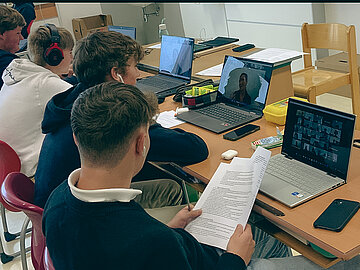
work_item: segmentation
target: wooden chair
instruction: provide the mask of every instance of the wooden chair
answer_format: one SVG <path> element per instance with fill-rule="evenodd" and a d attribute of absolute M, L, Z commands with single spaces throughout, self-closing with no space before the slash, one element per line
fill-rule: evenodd
<path fill-rule="evenodd" d="M 304 57 L 304 69 L 296 72 L 292 73 L 294 92 L 296 96 L 306 97 L 312 103 L 316 103 L 316 96 L 323 94 L 344 85 L 351 85 L 352 103 L 353 113 L 359 116 L 356 121 L 356 129 L 360 129 L 360 108 L 359 79 L 357 59 L 355 29 L 353 25 L 348 26 L 341 24 L 312 24 L 304 23 L 301 30 L 302 38 L 303 52 L 307 53 Z M 346 52 L 348 53 L 349 72 L 345 73 L 316 69 L 312 64 L 311 48 L 316 49 L 331 49 Z"/>

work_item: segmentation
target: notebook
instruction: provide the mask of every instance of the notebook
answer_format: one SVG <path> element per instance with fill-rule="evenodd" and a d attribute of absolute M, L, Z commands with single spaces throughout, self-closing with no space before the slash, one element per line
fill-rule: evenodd
<path fill-rule="evenodd" d="M 112 26 L 108 26 L 108 31 L 113 31 L 121 33 L 130 37 L 135 40 L 136 38 L 136 29 L 135 27 L 121 26 L 114 26 L 110 25 Z"/>
<path fill-rule="evenodd" d="M 193 55 L 194 39 L 190 38 L 162 35 L 159 70 L 159 75 L 143 78 L 137 81 L 136 86 L 143 91 L 152 91 L 159 97 L 165 97 L 176 93 L 177 88 L 191 82 Z"/>
<path fill-rule="evenodd" d="M 195 53 L 209 49 L 213 48 L 214 47 L 210 45 L 200 44 L 194 44 L 194 53 Z"/>
<path fill-rule="evenodd" d="M 206 129 L 216 133 L 221 133 L 239 126 L 256 120 L 262 117 L 269 88 L 271 76 L 273 68 L 273 64 L 253 60 L 230 56 L 225 56 L 223 68 L 220 80 L 218 98 L 216 102 L 203 107 L 190 110 L 177 115 L 179 119 Z"/>
<path fill-rule="evenodd" d="M 198 43 L 198 44 L 212 46 L 212 47 L 216 47 L 228 44 L 239 41 L 239 39 L 237 38 L 221 37 L 217 37 L 214 39 L 210 40 Z"/>
<path fill-rule="evenodd" d="M 349 114 L 302 101 L 294 99 L 289 99 L 282 149 L 281 154 L 271 157 L 266 171 L 261 184 L 260 191 L 290 207 L 293 207 L 319 195 L 336 188 L 341 185 L 346 183 L 355 123 L 355 115 Z"/>

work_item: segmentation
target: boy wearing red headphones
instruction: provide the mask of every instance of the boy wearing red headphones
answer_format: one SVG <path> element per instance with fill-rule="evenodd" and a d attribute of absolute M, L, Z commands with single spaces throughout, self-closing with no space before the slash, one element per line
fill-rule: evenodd
<path fill-rule="evenodd" d="M 58 28 L 54 25 L 41 26 L 28 36 L 28 51 L 31 60 L 16 58 L 8 65 L 3 74 L 4 84 L 0 92 L 0 139 L 8 143 L 17 153 L 21 161 L 21 171 L 31 178 L 35 173 L 38 161 L 40 150 L 44 136 L 41 131 L 41 123 L 46 105 L 52 96 L 65 90 L 72 86 L 60 78 L 60 75 L 68 72 L 72 59 L 72 49 L 74 45 L 74 41 L 72 36 L 69 31 L 63 28 Z"/>

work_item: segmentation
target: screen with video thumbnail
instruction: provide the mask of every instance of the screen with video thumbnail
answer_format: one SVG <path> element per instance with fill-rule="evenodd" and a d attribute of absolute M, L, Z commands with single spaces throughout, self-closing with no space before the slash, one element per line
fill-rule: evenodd
<path fill-rule="evenodd" d="M 239 105 L 251 107 L 251 109 L 256 109 L 263 110 L 265 106 L 273 67 L 272 64 L 258 61 L 230 56 L 226 56 L 224 63 L 219 86 L 219 91 L 227 101 Z"/>

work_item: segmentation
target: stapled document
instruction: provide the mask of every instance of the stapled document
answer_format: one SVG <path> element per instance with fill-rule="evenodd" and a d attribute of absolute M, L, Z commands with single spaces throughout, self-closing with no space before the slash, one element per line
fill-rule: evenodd
<path fill-rule="evenodd" d="M 194 208 L 195 209 L 202 208 L 202 215 L 197 218 L 188 225 L 185 229 L 195 237 L 199 242 L 226 250 L 227 244 L 237 225 L 240 224 L 245 227 L 254 203 L 266 168 L 272 152 L 261 147 L 258 147 L 251 158 L 237 158 L 236 156 L 230 164 L 221 163 Z"/>

